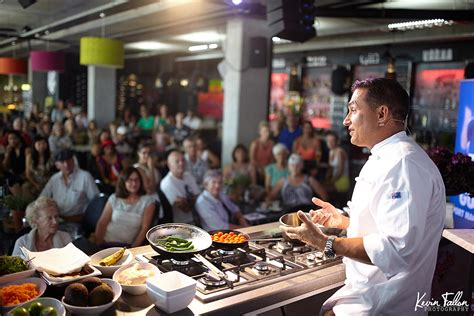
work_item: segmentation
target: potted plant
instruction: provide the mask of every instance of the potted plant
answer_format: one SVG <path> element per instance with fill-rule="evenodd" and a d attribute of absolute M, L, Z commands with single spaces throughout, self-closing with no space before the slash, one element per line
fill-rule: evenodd
<path fill-rule="evenodd" d="M 442 176 L 445 186 L 447 196 L 452 195 L 458 195 L 463 193 L 467 193 L 472 197 L 474 197 L 474 163 L 470 156 L 460 153 L 454 153 L 443 147 L 436 147 L 426 151 L 438 168 Z"/>
<path fill-rule="evenodd" d="M 0 200 L 1 204 L 10 210 L 10 215 L 13 221 L 13 228 L 17 233 L 23 226 L 23 219 L 25 215 L 25 211 L 27 207 L 33 200 L 30 198 L 19 195 L 7 195 Z"/>

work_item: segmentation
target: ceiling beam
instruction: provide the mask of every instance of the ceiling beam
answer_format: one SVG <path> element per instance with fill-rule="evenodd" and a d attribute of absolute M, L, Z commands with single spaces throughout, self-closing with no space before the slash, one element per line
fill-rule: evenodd
<path fill-rule="evenodd" d="M 315 13 L 316 17 L 338 17 L 369 18 L 377 18 L 400 19 L 408 20 L 413 19 L 434 19 L 459 20 L 471 21 L 474 20 L 474 10 L 421 10 L 399 9 L 359 9 L 355 10 L 333 9 L 320 9 L 316 8 Z"/>

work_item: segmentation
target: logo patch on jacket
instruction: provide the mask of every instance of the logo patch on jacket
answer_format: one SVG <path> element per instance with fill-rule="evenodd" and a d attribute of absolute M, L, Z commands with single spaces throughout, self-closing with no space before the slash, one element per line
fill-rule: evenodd
<path fill-rule="evenodd" d="M 390 194 L 388 196 L 389 199 L 401 199 L 401 192 L 394 192 Z"/>

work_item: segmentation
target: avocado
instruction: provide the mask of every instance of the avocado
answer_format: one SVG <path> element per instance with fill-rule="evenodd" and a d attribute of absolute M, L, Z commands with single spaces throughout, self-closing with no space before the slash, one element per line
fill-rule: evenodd
<path fill-rule="evenodd" d="M 99 278 L 95 277 L 88 277 L 88 278 L 83 279 L 81 283 L 86 286 L 87 290 L 88 288 L 88 293 L 89 293 L 96 287 L 102 284 L 103 283 Z"/>
<path fill-rule="evenodd" d="M 91 291 L 89 297 L 89 306 L 94 306 L 103 305 L 108 303 L 112 301 L 114 297 L 114 293 L 109 285 L 105 283 L 99 286 L 98 286 Z"/>
<path fill-rule="evenodd" d="M 75 306 L 87 306 L 88 300 L 88 291 L 85 285 L 84 285 L 80 283 L 72 283 L 66 288 L 64 296 L 64 302 L 67 304 Z"/>

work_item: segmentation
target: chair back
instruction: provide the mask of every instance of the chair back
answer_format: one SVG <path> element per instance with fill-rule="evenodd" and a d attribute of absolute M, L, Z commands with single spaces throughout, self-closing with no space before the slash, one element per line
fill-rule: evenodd
<path fill-rule="evenodd" d="M 95 231 L 97 223 L 100 217 L 105 206 L 109 196 L 104 193 L 98 193 L 89 203 L 86 209 L 82 219 L 82 226 L 84 233 L 84 235 L 87 239 L 91 233 Z"/>
<path fill-rule="evenodd" d="M 157 192 L 158 195 L 161 203 L 161 207 L 163 208 L 163 217 L 159 218 L 159 222 L 160 224 L 167 223 L 173 223 L 173 210 L 171 205 L 166 196 L 161 190 L 162 189 L 158 189 Z M 159 209 L 155 209 L 156 214 L 159 214 Z"/>

